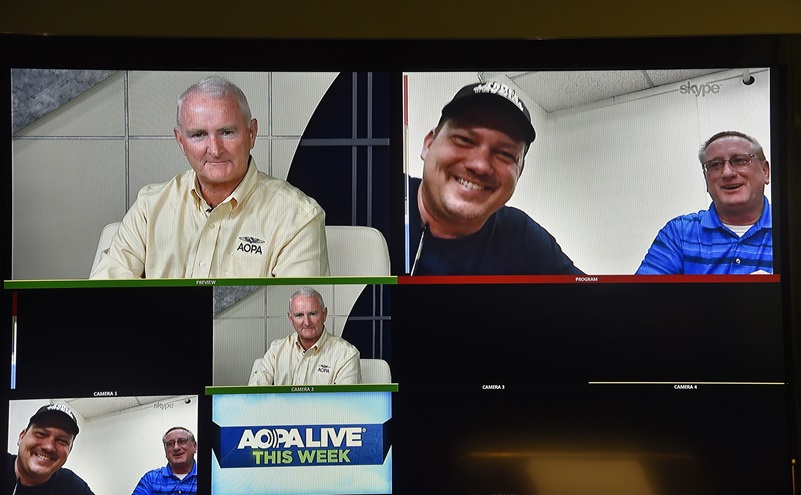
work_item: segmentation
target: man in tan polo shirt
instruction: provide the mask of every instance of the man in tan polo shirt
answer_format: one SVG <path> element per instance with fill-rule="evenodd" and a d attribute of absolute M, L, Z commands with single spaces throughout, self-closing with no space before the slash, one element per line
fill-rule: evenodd
<path fill-rule="evenodd" d="M 178 100 L 177 125 L 174 130 L 175 139 L 192 168 L 167 182 L 144 187 L 123 220 L 111 244 L 92 271 L 91 278 L 192 278 L 302 276 L 327 276 L 329 269 L 324 223 L 326 214 L 316 202 L 288 183 L 258 171 L 250 151 L 255 144 L 259 122 L 252 116 L 246 97 L 236 85 L 219 76 L 211 76 L 188 88 Z"/>
<path fill-rule="evenodd" d="M 288 316 L 295 331 L 285 338 L 273 341 L 257 369 L 250 378 L 248 385 L 356 384 L 361 382 L 360 355 L 358 349 L 343 339 L 329 333 L 324 326 L 327 315 L 327 311 L 322 296 L 312 288 L 305 287 L 300 289 L 291 296 Z"/>

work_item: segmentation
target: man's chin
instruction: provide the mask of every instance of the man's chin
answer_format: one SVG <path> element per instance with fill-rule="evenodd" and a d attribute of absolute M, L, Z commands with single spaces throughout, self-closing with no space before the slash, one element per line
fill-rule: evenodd
<path fill-rule="evenodd" d="M 719 208 L 728 209 L 732 209 L 741 210 L 747 208 L 749 204 L 748 198 L 731 195 L 719 198 L 717 202 L 716 202 L 719 206 Z"/>
<path fill-rule="evenodd" d="M 53 463 L 47 464 L 36 464 L 28 466 L 30 473 L 37 477 L 44 478 L 48 478 L 57 470 L 59 466 Z"/>
<path fill-rule="evenodd" d="M 450 219 L 455 223 L 473 223 L 480 220 L 483 223 L 490 214 L 485 206 L 486 205 L 477 205 L 470 203 L 461 202 L 457 203 L 451 203 L 446 210 Z"/>

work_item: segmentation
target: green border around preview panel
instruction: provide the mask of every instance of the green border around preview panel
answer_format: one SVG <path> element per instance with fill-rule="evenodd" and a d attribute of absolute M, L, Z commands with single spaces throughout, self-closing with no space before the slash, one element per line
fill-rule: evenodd
<path fill-rule="evenodd" d="M 397 276 L 377 277 L 366 277 L 355 276 L 351 277 L 289 277 L 267 278 L 223 278 L 201 279 L 113 279 L 95 280 L 75 279 L 53 280 L 4 280 L 4 290 L 31 289 L 99 288 L 164 287 L 203 287 L 226 286 L 262 286 L 285 285 L 391 285 L 397 284 Z"/>

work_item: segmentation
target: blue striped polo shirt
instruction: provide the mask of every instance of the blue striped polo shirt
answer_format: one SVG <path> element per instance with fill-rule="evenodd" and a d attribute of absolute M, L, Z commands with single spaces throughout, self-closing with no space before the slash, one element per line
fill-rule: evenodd
<path fill-rule="evenodd" d="M 749 274 L 759 269 L 773 274 L 772 224 L 771 209 L 766 197 L 764 199 L 762 216 L 741 238 L 722 224 L 713 204 L 706 210 L 677 217 L 670 221 L 661 229 L 636 273 L 641 274 Z"/>
<path fill-rule="evenodd" d="M 133 495 L 163 495 L 170 494 L 174 495 L 197 494 L 197 463 L 195 462 L 191 470 L 182 480 L 173 474 L 169 465 L 149 471 L 141 478 L 139 483 L 133 491 Z"/>

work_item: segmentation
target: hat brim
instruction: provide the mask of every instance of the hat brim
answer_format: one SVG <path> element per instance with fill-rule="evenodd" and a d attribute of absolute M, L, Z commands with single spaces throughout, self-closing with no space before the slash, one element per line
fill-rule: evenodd
<path fill-rule="evenodd" d="M 59 411 L 54 410 L 39 412 L 30 418 L 30 423 L 40 425 L 51 425 L 59 427 L 64 430 L 75 435 L 79 434 L 79 429 L 76 423 L 68 416 L 64 413 Z"/>
<path fill-rule="evenodd" d="M 463 96 L 453 100 L 444 106 L 442 110 L 442 117 L 452 117 L 456 116 L 466 108 L 478 105 L 493 105 L 506 110 L 515 122 L 521 131 L 524 140 L 527 146 L 535 140 L 536 134 L 534 127 L 521 110 L 511 102 L 504 98 L 496 95 L 485 93 L 474 94 Z"/>

